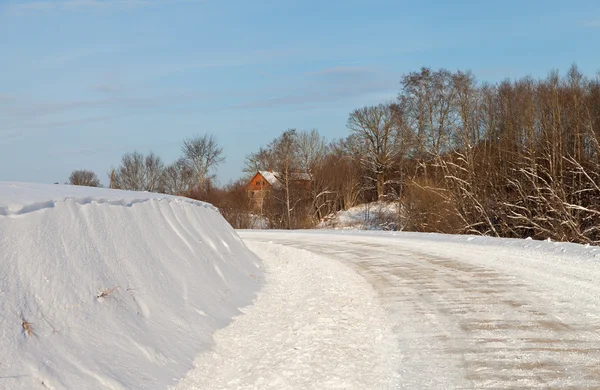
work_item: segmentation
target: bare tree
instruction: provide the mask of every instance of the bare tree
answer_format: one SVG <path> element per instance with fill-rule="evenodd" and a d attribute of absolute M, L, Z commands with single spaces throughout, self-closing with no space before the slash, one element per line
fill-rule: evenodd
<path fill-rule="evenodd" d="M 100 183 L 99 179 L 96 174 L 92 171 L 88 170 L 76 170 L 71 173 L 69 180 L 69 184 L 73 185 L 93 187 L 99 187 Z"/>
<path fill-rule="evenodd" d="M 308 131 L 302 131 L 297 134 L 297 144 L 299 165 L 299 169 L 310 174 L 315 167 L 323 162 L 327 152 L 327 144 L 324 137 L 315 129 Z"/>
<path fill-rule="evenodd" d="M 452 133 L 456 130 L 456 110 L 454 110 L 454 102 L 456 95 L 455 84 L 452 79 L 452 74 L 444 69 L 433 71 L 428 68 L 422 68 L 420 72 L 412 72 L 402 78 L 402 91 L 399 96 L 399 100 L 406 107 L 406 111 L 417 136 L 416 154 L 422 156 L 425 152 L 431 156 L 438 156 L 447 151 L 451 146 Z"/>
<path fill-rule="evenodd" d="M 203 136 L 199 136 L 184 140 L 182 148 L 183 158 L 193 171 L 194 179 L 194 187 L 204 187 L 210 179 L 214 178 L 214 174 L 211 175 L 211 171 L 215 169 L 217 165 L 225 161 L 222 148 L 218 144 L 217 139 L 212 135 L 206 134 Z"/>
<path fill-rule="evenodd" d="M 253 228 L 254 219 L 251 213 L 251 204 L 246 192 L 246 181 L 242 179 L 235 182 L 230 183 L 226 185 L 217 198 L 212 201 L 212 202 L 219 210 L 223 216 L 231 225 L 234 229 L 246 229 Z"/>
<path fill-rule="evenodd" d="M 332 183 L 328 179 L 327 171 L 330 167 L 324 166 L 329 149 L 324 137 L 315 129 L 309 131 L 301 131 L 298 135 L 297 141 L 299 165 L 301 171 L 309 174 L 311 179 L 310 190 L 307 191 L 310 196 L 312 202 L 313 214 L 312 216 L 313 222 L 318 222 L 323 216 L 324 209 L 326 209 L 329 202 L 329 195 L 334 193 Z"/>
<path fill-rule="evenodd" d="M 193 171 L 184 159 L 181 158 L 168 166 L 164 171 L 164 188 L 166 193 L 176 195 L 182 195 L 191 190 L 193 182 Z"/>
<path fill-rule="evenodd" d="M 274 168 L 275 164 L 274 157 L 272 151 L 267 147 L 261 147 L 258 152 L 250 153 L 245 159 L 245 163 L 244 172 L 253 175 L 257 172 L 263 170 L 269 170 Z"/>
<path fill-rule="evenodd" d="M 288 229 L 292 229 L 292 212 L 297 200 L 294 195 L 293 180 L 292 176 L 298 165 L 298 136 L 295 129 L 291 129 L 286 131 L 279 137 L 271 143 L 270 148 L 276 161 L 277 177 L 282 185 L 283 196 L 281 200 L 285 209 L 283 214 L 285 227 Z"/>
<path fill-rule="evenodd" d="M 160 157 L 151 152 L 147 157 L 136 151 L 132 153 L 128 153 L 123 156 L 119 167 L 111 172 L 112 184 L 114 188 L 137 191 L 162 192 L 164 189 L 163 183 L 164 175 L 164 165 L 161 160 Z"/>
<path fill-rule="evenodd" d="M 329 174 L 335 190 L 338 194 L 336 209 L 341 209 L 346 210 L 358 204 L 359 200 L 366 190 L 371 185 L 365 186 L 365 176 L 363 172 L 365 168 L 361 163 L 361 159 L 356 142 L 357 137 L 353 134 L 346 138 L 332 143 L 330 148 L 331 152 L 327 162 L 326 162 L 331 168 Z"/>
<path fill-rule="evenodd" d="M 353 111 L 350 115 L 348 120 L 347 127 L 358 136 L 360 150 L 356 151 L 360 154 L 362 163 L 374 176 L 376 183 L 377 195 L 378 199 L 383 199 L 385 192 L 384 188 L 386 175 L 396 158 L 398 158 L 398 150 L 397 146 L 400 139 L 396 120 L 392 109 L 389 104 L 379 104 L 381 105 L 360 108 Z"/>

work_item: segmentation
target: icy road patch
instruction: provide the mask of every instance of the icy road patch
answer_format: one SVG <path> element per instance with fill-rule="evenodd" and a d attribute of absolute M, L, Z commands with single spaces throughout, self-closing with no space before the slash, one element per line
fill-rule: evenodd
<path fill-rule="evenodd" d="M 399 358 L 396 354 L 395 340 L 384 310 L 375 291 L 367 281 L 341 262 L 296 249 L 268 243 L 247 242 L 248 246 L 263 260 L 266 282 L 254 305 L 241 310 L 246 314 L 239 317 L 229 326 L 214 333 L 215 350 L 201 354 L 195 362 L 195 367 L 176 389 L 382 389 L 395 388 L 395 372 Z"/>
<path fill-rule="evenodd" d="M 246 240 L 270 242 L 310 251 L 347 264 L 367 280 L 378 294 L 391 322 L 401 356 L 397 369 L 400 379 L 397 387 L 409 389 L 437 389 L 600 388 L 600 275 L 599 248 L 573 244 L 433 234 L 312 231 L 239 231 L 240 236 Z"/>

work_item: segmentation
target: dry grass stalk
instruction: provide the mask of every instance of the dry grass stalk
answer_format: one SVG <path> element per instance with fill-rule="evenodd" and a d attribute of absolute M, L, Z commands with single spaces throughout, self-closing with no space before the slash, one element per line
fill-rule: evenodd
<path fill-rule="evenodd" d="M 27 336 L 32 337 L 30 336 L 35 336 L 35 334 L 33 330 L 33 324 L 29 322 L 24 319 L 22 319 L 22 326 L 23 330 Z"/>
<path fill-rule="evenodd" d="M 97 296 L 98 299 L 107 297 L 113 293 L 113 292 L 119 288 L 119 286 L 115 286 L 115 287 L 107 289 L 102 290 Z"/>

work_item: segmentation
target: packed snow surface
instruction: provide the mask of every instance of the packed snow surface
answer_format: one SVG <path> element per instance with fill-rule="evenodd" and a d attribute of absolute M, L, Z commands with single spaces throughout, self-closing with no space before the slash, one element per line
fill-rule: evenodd
<path fill-rule="evenodd" d="M 348 265 L 367 280 L 377 292 L 395 336 L 395 345 L 400 356 L 396 369 L 399 388 L 413 389 L 530 388 L 600 388 L 600 248 L 574 244 L 468 236 L 390 232 L 320 231 L 239 231 L 246 242 L 299 248 Z M 382 387 L 375 385 L 360 388 L 374 389 Z M 313 388 L 336 388 L 317 385 Z"/>
<path fill-rule="evenodd" d="M 215 333 L 216 348 L 197 357 L 196 366 L 180 384 L 177 390 L 198 389 L 205 390 L 278 389 L 393 389 L 395 385 L 398 356 L 391 327 L 377 293 L 367 281 L 341 262 L 293 248 L 266 243 L 249 242 L 249 247 L 261 256 L 265 269 L 266 284 L 253 306 L 244 309 L 244 315 L 239 317 L 228 327 Z"/>
<path fill-rule="evenodd" d="M 163 389 L 178 382 L 192 366 L 196 356 L 213 345 L 212 332 L 229 324 L 241 308 L 252 303 L 262 279 L 259 259 L 250 252 L 213 206 L 203 203 L 164 195 L 69 186 L 0 182 L 0 389 Z"/>

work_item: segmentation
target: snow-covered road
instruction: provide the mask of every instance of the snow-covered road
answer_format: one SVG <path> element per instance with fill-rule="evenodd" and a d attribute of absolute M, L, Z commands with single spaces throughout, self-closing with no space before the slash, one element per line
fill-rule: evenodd
<path fill-rule="evenodd" d="M 408 234 L 388 235 L 323 232 L 272 232 L 240 231 L 240 236 L 247 242 L 269 242 L 307 250 L 349 265 L 369 282 L 378 294 L 394 332 L 400 357 L 397 369 L 401 388 L 600 388 L 600 253 L 597 248 L 521 240 L 504 240 L 467 237 Z"/>
<path fill-rule="evenodd" d="M 215 348 L 196 357 L 195 366 L 178 385 L 176 389 L 222 390 L 345 389 L 395 389 L 397 356 L 392 328 L 376 293 L 369 283 L 350 268 L 339 261 L 296 249 L 267 243 L 248 242 L 248 246 L 262 258 L 266 282 L 253 305 L 242 309 L 244 314 L 236 318 L 234 322 L 214 334 Z"/>

